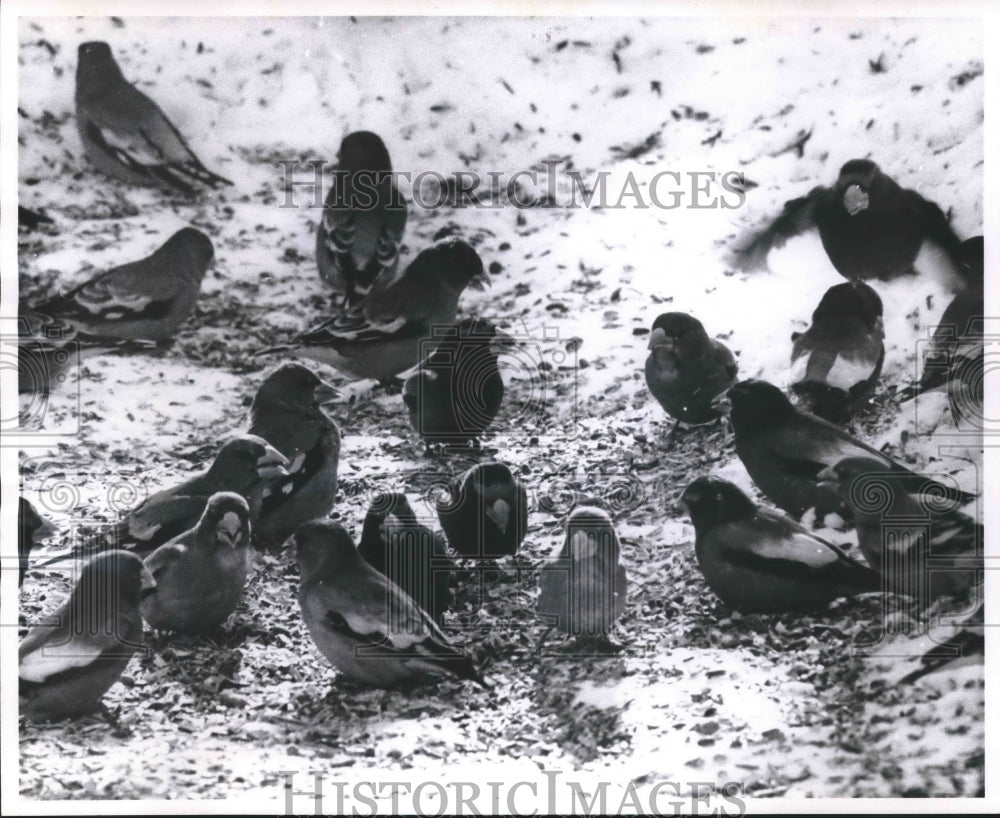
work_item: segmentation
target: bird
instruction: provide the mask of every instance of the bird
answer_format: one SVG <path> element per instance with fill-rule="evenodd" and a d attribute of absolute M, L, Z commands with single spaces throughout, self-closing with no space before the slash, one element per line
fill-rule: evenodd
<path fill-rule="evenodd" d="M 768 253 L 772 247 L 781 245 L 788 238 L 813 227 L 817 228 L 825 251 L 836 270 L 848 280 L 878 278 L 883 281 L 914 272 L 913 265 L 925 241 L 934 243 L 953 258 L 957 257 L 960 241 L 939 206 L 912 190 L 902 188 L 870 159 L 852 159 L 842 166 L 833 187 L 816 186 L 805 196 L 786 203 L 782 212 L 772 224 L 753 240 L 736 251 L 740 264 L 745 270 L 765 267 Z"/>
<path fill-rule="evenodd" d="M 413 428 L 428 444 L 459 443 L 477 439 L 492 423 L 499 412 L 504 394 L 504 385 L 499 368 L 498 350 L 515 343 L 514 339 L 483 318 L 469 318 L 455 325 L 434 328 L 435 349 L 420 365 L 420 369 L 405 380 L 402 396 Z"/>
<path fill-rule="evenodd" d="M 372 132 L 358 131 L 347 135 L 341 143 L 330 189 L 324 203 L 323 216 L 317 230 L 316 255 L 320 276 L 342 300 L 343 307 L 353 307 L 365 298 L 376 284 L 391 278 L 397 266 L 407 218 L 407 206 L 392 179 L 389 153 L 380 137 Z"/>
<path fill-rule="evenodd" d="M 929 674 L 947 669 L 952 669 L 978 661 L 981 665 L 985 651 L 984 618 L 984 603 L 980 602 L 974 611 L 964 621 L 951 637 L 943 642 L 936 644 L 919 657 L 920 667 L 910 672 L 900 679 L 900 684 L 911 684 Z"/>
<path fill-rule="evenodd" d="M 53 523 L 38 512 L 30 501 L 22 496 L 18 498 L 18 559 L 19 565 L 18 586 L 21 587 L 25 575 L 30 565 L 30 555 L 35 545 L 47 539 L 56 533 L 56 529 Z"/>
<path fill-rule="evenodd" d="M 577 638 L 577 644 L 591 645 L 606 650 L 618 650 L 619 646 L 609 641 L 608 635 L 614 624 L 621 616 L 626 605 L 628 586 L 627 572 L 621 560 L 621 546 L 613 524 L 606 512 L 595 506 L 579 506 L 570 513 L 564 542 L 554 548 L 539 574 L 539 591 L 535 611 L 546 626 L 537 647 L 539 653 L 549 631 L 554 627 Z"/>
<path fill-rule="evenodd" d="M 891 590 L 914 597 L 921 609 L 942 596 L 962 596 L 978 582 L 983 570 L 983 526 L 968 515 L 951 506 L 931 488 L 925 493 L 914 493 L 914 487 L 880 461 L 866 456 L 849 456 L 820 471 L 818 477 L 839 493 L 851 510 L 857 530 L 859 546 L 869 565 L 883 576 Z"/>
<path fill-rule="evenodd" d="M 109 530 L 87 537 L 69 552 L 56 555 L 41 565 L 47 565 L 64 559 L 110 548 L 124 548 L 146 556 L 160 546 L 195 527 L 201 518 L 209 499 L 218 492 L 234 492 L 246 500 L 249 507 L 251 525 L 258 519 L 265 490 L 271 483 L 287 475 L 288 460 L 263 439 L 252 435 L 243 435 L 229 440 L 220 448 L 208 470 L 177 485 L 153 494 L 131 511 Z"/>
<path fill-rule="evenodd" d="M 450 585 L 454 565 L 442 536 L 419 522 L 405 495 L 397 492 L 377 494 L 371 502 L 364 520 L 358 551 L 366 561 L 399 587 L 440 624 L 444 612 L 452 606 L 452 595 Z"/>
<path fill-rule="evenodd" d="M 266 490 L 254 531 L 255 540 L 280 547 L 300 524 L 315 518 L 327 516 L 333 510 L 338 489 L 338 469 L 342 435 L 336 422 L 322 407 L 338 397 L 337 389 L 317 376 L 313 371 L 297 362 L 285 362 L 270 372 L 259 387 L 251 405 L 249 434 L 263 438 L 289 461 L 287 476 L 274 483 Z"/>
<path fill-rule="evenodd" d="M 429 677 L 449 677 L 470 680 L 487 689 L 489 684 L 468 654 L 451 644 L 429 614 L 401 589 L 361 557 L 346 529 L 332 520 L 314 520 L 300 526 L 288 542 L 295 552 L 300 570 L 299 601 L 304 621 L 319 651 L 347 679 L 358 684 L 385 688 L 421 681 Z"/>
<path fill-rule="evenodd" d="M 42 211 L 37 211 L 18 205 L 18 226 L 30 231 L 37 229 L 40 224 L 49 224 L 54 221 Z"/>
<path fill-rule="evenodd" d="M 730 418 L 733 426 L 736 452 L 755 484 L 769 500 L 790 514 L 799 517 L 808 509 L 814 508 L 820 517 L 834 511 L 847 521 L 851 518 L 849 508 L 833 488 L 819 480 L 818 472 L 849 456 L 873 457 L 885 469 L 896 473 L 904 487 L 914 491 L 940 491 L 943 497 L 964 503 L 974 500 L 974 495 L 929 479 L 902 466 L 834 424 L 794 407 L 787 396 L 776 386 L 758 379 L 740 381 L 730 389 L 726 399 L 731 406 Z"/>
<path fill-rule="evenodd" d="M 645 376 L 647 387 L 666 412 L 677 421 L 687 424 L 705 424 L 718 418 L 721 413 L 713 401 L 736 382 L 738 366 L 730 350 L 720 342 L 709 337 L 700 321 L 685 313 L 671 312 L 659 315 L 653 323 L 648 345 L 649 353 L 645 363 Z"/>
<path fill-rule="evenodd" d="M 204 633 L 215 629 L 227 619 L 242 598 L 250 563 L 250 511 L 245 498 L 232 492 L 218 492 L 211 496 L 196 526 L 157 548 L 144 561 L 157 586 L 142 597 L 140 608 L 143 619 L 154 628 L 172 630 L 183 633 Z"/>
<path fill-rule="evenodd" d="M 96 555 L 84 566 L 69 598 L 50 619 L 32 627 L 19 645 L 19 694 L 21 714 L 30 720 L 41 721 L 84 715 L 101 708 L 102 696 L 120 677 L 135 651 L 142 646 L 142 621 L 139 609 L 141 595 L 155 585 L 154 580 L 137 555 L 118 549 Z"/>
<path fill-rule="evenodd" d="M 433 350 L 433 329 L 454 322 L 460 296 L 468 285 L 480 290 L 489 280 L 479 255 L 471 245 L 455 237 L 448 237 L 423 250 L 398 278 L 372 291 L 358 306 L 331 318 L 296 337 L 290 345 L 270 348 L 260 353 L 289 352 L 330 365 L 353 377 L 391 383 L 395 375 L 411 367 Z"/>
<path fill-rule="evenodd" d="M 81 141 L 88 158 L 99 171 L 118 180 L 141 186 L 161 185 L 189 196 L 195 193 L 194 182 L 214 189 L 224 185 L 232 185 L 231 181 L 208 170 L 191 150 L 177 129 L 155 102 L 125 79 L 107 42 L 91 41 L 79 45 L 75 97 L 76 121 Z"/>
<path fill-rule="evenodd" d="M 836 285 L 827 290 L 812 315 L 812 323 L 805 333 L 794 333 L 791 361 L 790 389 L 799 407 L 834 423 L 841 423 L 865 406 L 873 394 L 881 372 L 885 354 L 882 302 L 875 290 L 860 280 Z"/>
<path fill-rule="evenodd" d="M 499 462 L 475 464 L 461 476 L 451 479 L 449 496 L 440 498 L 436 506 L 439 521 L 452 549 L 464 558 L 492 560 L 505 556 L 515 556 L 526 535 L 528 519 L 528 502 L 526 488 L 506 464 Z"/>
<path fill-rule="evenodd" d="M 95 339 L 145 340 L 162 344 L 171 340 L 180 326 L 194 310 L 205 274 L 214 257 L 212 241 L 196 228 L 186 227 L 176 232 L 158 249 L 148 257 L 113 268 L 94 277 L 67 292 L 54 296 L 32 308 L 52 318 L 62 320 Z"/>
<path fill-rule="evenodd" d="M 684 490 L 681 499 L 688 509 L 694 526 L 696 559 L 709 587 L 727 606 L 745 613 L 773 613 L 822 609 L 837 598 L 884 590 L 878 573 L 850 557 L 835 545 L 813 534 L 793 519 L 775 510 L 758 506 L 733 483 L 719 478 L 702 476 L 696 479 Z"/>

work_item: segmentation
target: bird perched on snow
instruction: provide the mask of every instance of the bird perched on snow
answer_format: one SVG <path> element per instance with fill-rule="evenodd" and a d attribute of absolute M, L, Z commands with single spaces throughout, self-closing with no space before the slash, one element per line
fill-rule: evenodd
<path fill-rule="evenodd" d="M 951 669 L 974 662 L 982 663 L 985 650 L 984 621 L 984 603 L 981 602 L 974 611 L 955 632 L 950 638 L 943 642 L 936 644 L 920 657 L 920 667 L 900 679 L 900 684 L 910 684 L 931 673 L 947 669 Z"/>
<path fill-rule="evenodd" d="M 145 554 L 197 526 L 211 497 L 219 492 L 233 492 L 244 498 L 248 504 L 251 524 L 258 519 L 265 490 L 270 484 L 286 476 L 287 459 L 260 437 L 244 435 L 227 441 L 219 451 L 208 470 L 176 486 L 153 494 L 135 508 L 108 533 L 96 535 L 92 541 L 80 543 L 73 551 L 50 558 L 44 565 L 83 553 L 110 548 L 125 548 Z"/>
<path fill-rule="evenodd" d="M 645 364 L 645 376 L 647 387 L 668 414 L 679 422 L 690 424 L 703 424 L 719 418 L 720 411 L 713 401 L 736 382 L 737 364 L 730 350 L 720 342 L 709 337 L 701 323 L 686 313 L 672 312 L 662 314 L 654 321 L 648 345 L 650 352 Z"/>
<path fill-rule="evenodd" d="M 858 456 L 873 458 L 884 469 L 899 475 L 900 484 L 911 491 L 939 491 L 944 498 L 968 503 L 974 496 L 911 471 L 829 422 L 794 407 L 782 390 L 764 381 L 752 379 L 737 384 L 728 391 L 736 451 L 753 481 L 765 496 L 781 508 L 797 517 L 813 506 L 819 515 L 836 512 L 846 519 L 850 518 L 849 509 L 838 493 L 828 484 L 824 484 L 817 475 L 824 469 L 847 457 Z"/>
<path fill-rule="evenodd" d="M 300 524 L 315 518 L 327 516 L 333 508 L 338 488 L 338 472 L 341 438 L 337 424 L 321 407 L 338 397 L 336 388 L 322 380 L 308 368 L 298 363 L 284 363 L 267 375 L 253 400 L 249 433 L 267 441 L 289 461 L 287 476 L 271 485 L 264 496 L 254 533 L 258 540 L 279 547 Z"/>
<path fill-rule="evenodd" d="M 494 560 L 503 556 L 512 556 L 516 554 L 527 532 L 528 508 L 527 492 L 521 481 L 514 476 L 507 465 L 497 462 L 476 464 L 460 477 L 452 480 L 449 498 L 441 498 L 437 505 L 438 518 L 452 549 L 465 558 Z"/>
<path fill-rule="evenodd" d="M 467 285 L 479 289 L 489 281 L 481 260 L 470 244 L 450 236 L 421 252 L 398 278 L 376 289 L 356 307 L 298 336 L 290 346 L 271 348 L 262 354 L 286 350 L 328 364 L 349 375 L 389 382 L 396 374 L 411 367 L 432 350 L 433 328 L 454 322 L 459 298 Z"/>
<path fill-rule="evenodd" d="M 445 543 L 441 536 L 419 522 L 405 495 L 401 493 L 384 493 L 373 498 L 364 521 L 358 551 L 365 560 L 398 586 L 439 623 L 445 610 L 451 608 L 452 598 L 450 584 L 454 563 L 448 555 Z"/>
<path fill-rule="evenodd" d="M 621 547 L 612 521 L 604 511 L 596 507 L 580 506 L 573 510 L 569 518 L 564 543 L 555 547 L 539 574 L 539 593 L 536 605 L 537 614 L 548 626 L 539 643 L 539 651 L 547 633 L 554 627 L 583 641 L 607 649 L 619 648 L 608 640 L 608 634 L 625 609 L 628 583 L 626 570 L 621 561 Z"/>
<path fill-rule="evenodd" d="M 734 484 L 718 478 L 699 477 L 686 488 L 681 498 L 689 510 L 696 534 L 695 550 L 698 563 L 709 587 L 728 606 L 742 612 L 780 612 L 821 609 L 837 598 L 883 590 L 879 574 L 849 557 L 838 547 L 814 535 L 788 516 L 773 510 L 757 506 Z"/>
<path fill-rule="evenodd" d="M 142 597 L 140 609 L 143 617 L 152 627 L 187 633 L 201 633 L 213 630 L 227 619 L 242 598 L 250 562 L 250 512 L 245 498 L 231 492 L 219 492 L 210 497 L 198 525 L 159 547 L 144 561 L 157 586 Z"/>
<path fill-rule="evenodd" d="M 479 437 L 490 425 L 498 414 L 504 394 L 504 385 L 499 368 L 498 349 L 514 344 L 514 339 L 499 330 L 486 320 L 472 317 L 452 326 L 434 328 L 433 336 L 436 347 L 416 372 L 405 381 L 402 397 L 407 408 L 412 426 L 428 444 L 449 443 L 463 443 Z"/>
<path fill-rule="evenodd" d="M 816 187 L 804 197 L 787 202 L 781 215 L 764 231 L 745 247 L 737 251 L 744 269 L 763 267 L 770 249 L 813 226 L 817 227 L 823 245 L 834 267 L 847 279 L 888 279 L 914 272 L 913 265 L 925 240 L 934 243 L 954 258 L 957 254 L 960 242 L 941 209 L 912 190 L 903 189 L 871 160 L 855 159 L 844 164 L 833 187 Z"/>
<path fill-rule="evenodd" d="M 869 565 L 883 576 L 891 590 L 915 597 L 921 608 L 943 595 L 962 595 L 977 582 L 983 571 L 983 526 L 955 508 L 945 508 L 941 498 L 929 488 L 927 496 L 917 495 L 913 484 L 872 457 L 853 456 L 844 458 L 819 473 L 819 479 L 828 482 L 839 493 L 851 510 L 857 530 L 859 545 Z"/>
<path fill-rule="evenodd" d="M 329 520 L 317 520 L 302 525 L 288 542 L 296 551 L 301 577 L 298 596 L 304 621 L 319 651 L 348 679 L 359 684 L 386 687 L 436 676 L 468 679 L 489 687 L 468 654 L 450 643 L 429 615 L 414 600 L 361 557 L 347 532 L 341 525 Z"/>
<path fill-rule="evenodd" d="M 36 306 L 37 311 L 69 323 L 90 336 L 100 339 L 146 340 L 162 343 L 170 340 L 195 308 L 202 280 L 214 256 L 212 242 L 203 232 L 190 227 L 179 230 L 151 255 L 138 261 L 125 264 L 98 275 L 64 294 L 58 295 Z"/>
<path fill-rule="evenodd" d="M 29 500 L 23 497 L 19 497 L 18 516 L 18 549 L 19 571 L 18 585 L 21 586 L 30 563 L 30 554 L 34 546 L 55 534 L 56 530 L 52 522 L 38 512 Z"/>
<path fill-rule="evenodd" d="M 75 96 L 77 127 L 87 156 L 99 171 L 122 181 L 145 186 L 161 184 L 187 195 L 195 194 L 191 183 L 201 183 L 213 189 L 233 182 L 206 169 L 162 110 L 146 95 L 125 79 L 107 43 L 95 41 L 79 45 Z"/>
<path fill-rule="evenodd" d="M 317 231 L 316 252 L 320 275 L 347 307 L 354 306 L 366 297 L 375 284 L 391 277 L 396 268 L 407 217 L 407 206 L 392 180 L 389 153 L 380 137 L 372 132 L 361 131 L 350 134 L 342 140 L 330 189 L 325 201 L 322 219 Z"/>
<path fill-rule="evenodd" d="M 78 581 L 68 600 L 54 614 L 51 622 L 34 625 L 19 645 L 19 694 L 21 715 L 39 721 L 84 715 L 100 708 L 103 695 L 119 678 L 136 650 L 142 646 L 142 621 L 139 608 L 141 594 L 155 583 L 136 554 L 114 550 L 97 555 L 83 568 Z"/>
<path fill-rule="evenodd" d="M 805 333 L 794 334 L 791 364 L 790 388 L 800 407 L 832 422 L 840 423 L 865 406 L 873 394 L 881 372 L 885 353 L 882 303 L 877 293 L 865 283 L 858 281 L 834 285 L 824 295 L 812 316 L 812 324 Z"/>

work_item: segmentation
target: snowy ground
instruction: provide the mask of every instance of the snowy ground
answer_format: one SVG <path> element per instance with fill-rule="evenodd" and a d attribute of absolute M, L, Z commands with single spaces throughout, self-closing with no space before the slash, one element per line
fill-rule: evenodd
<path fill-rule="evenodd" d="M 681 202 L 676 209 L 643 206 L 630 195 L 617 208 L 411 207 L 403 265 L 444 229 L 470 239 L 495 275 L 491 291 L 465 293 L 461 311 L 482 314 L 529 339 L 521 358 L 506 361 L 510 402 L 487 448 L 521 470 L 533 500 L 522 574 L 511 571 L 481 599 L 467 589 L 448 630 L 489 665 L 494 694 L 446 683 L 409 695 L 358 690 L 340 682 L 308 641 L 293 598 L 298 573 L 277 554 L 261 555 L 246 604 L 214 640 L 154 645 L 106 696 L 127 728 L 117 733 L 100 720 L 20 729 L 20 793 L 29 798 L 280 798 L 283 771 L 324 770 L 348 782 L 391 770 L 423 780 L 530 779 L 548 770 L 593 783 L 709 782 L 759 796 L 972 796 L 984 785 L 983 670 L 975 666 L 904 689 L 894 687 L 919 639 L 880 645 L 881 660 L 858 658 L 858 644 L 878 641 L 879 601 L 856 601 L 810 617 L 734 617 L 707 591 L 693 562 L 693 530 L 675 502 L 696 475 L 715 471 L 751 488 L 723 430 L 701 430 L 668 442 L 669 422 L 643 387 L 644 329 L 663 310 L 690 311 L 737 353 L 742 375 L 784 383 L 792 331 L 803 329 L 822 292 L 840 280 L 814 234 L 798 238 L 770 256 L 771 273 L 735 274 L 727 253 L 735 236 L 815 185 L 832 181 L 844 160 L 869 155 L 900 183 L 941 204 L 962 237 L 983 233 L 983 43 L 978 22 L 898 21 L 357 19 L 77 20 L 21 20 L 19 65 L 20 204 L 46 208 L 56 225 L 19 241 L 20 294 L 27 303 L 107 267 L 148 254 L 182 224 L 192 224 L 212 235 L 217 254 L 196 312 L 170 350 L 153 357 L 96 357 L 49 403 L 37 445 L 21 451 L 22 488 L 58 523 L 67 543 L 76 524 L 111 519 L 149 493 L 202 469 L 220 439 L 245 427 L 247 406 L 269 361 L 252 354 L 321 318 L 327 299 L 315 269 L 313 192 L 298 186 L 288 208 L 281 159 L 333 159 L 343 134 L 363 127 L 382 134 L 399 171 L 501 173 L 558 168 L 557 203 L 568 199 L 565 171 L 607 172 L 607 203 L 615 205 L 630 178 L 644 204 L 657 171 L 676 171 L 681 183 L 660 182 L 660 200 Z M 235 180 L 235 187 L 193 202 L 96 177 L 83 158 L 72 113 L 77 43 L 107 39 L 127 76 L 158 101 L 209 168 Z M 561 517 L 576 496 L 600 497 L 614 512 L 634 586 L 618 635 L 628 649 L 614 659 L 532 654 L 533 565 L 561 538 Z M 914 279 L 875 285 L 886 307 L 887 352 L 882 393 L 855 430 L 918 469 L 952 475 L 965 487 L 978 489 L 978 444 L 954 428 L 941 399 L 898 408 L 884 390 L 913 376 L 917 347 L 950 299 L 951 272 L 930 253 Z M 371 492 L 404 489 L 429 516 L 434 489 L 465 462 L 426 459 L 396 397 L 377 390 L 346 399 L 336 417 L 345 436 L 337 514 L 356 534 Z M 20 612 L 28 623 L 55 605 L 70 588 L 70 576 L 35 573 L 25 583 Z M 753 182 L 740 208 L 718 182 L 730 170 Z M 696 200 L 690 173 L 716 173 Z M 516 192 L 546 192 L 545 173 Z M 852 543 L 851 532 L 830 531 L 836 542 Z"/>

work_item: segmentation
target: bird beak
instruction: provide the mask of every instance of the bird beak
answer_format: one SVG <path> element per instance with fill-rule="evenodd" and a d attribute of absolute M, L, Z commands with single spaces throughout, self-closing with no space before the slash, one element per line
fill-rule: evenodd
<path fill-rule="evenodd" d="M 674 346 L 674 341 L 666 335 L 663 329 L 657 327 L 651 333 L 647 348 L 651 350 L 658 349 L 663 349 L 667 351 L 672 351 Z"/>
<path fill-rule="evenodd" d="M 710 406 L 715 410 L 727 416 L 731 415 L 732 407 L 732 403 L 727 390 L 718 395 L 711 401 Z"/>
<path fill-rule="evenodd" d="M 498 499 L 489 507 L 485 509 L 486 515 L 495 523 L 502 533 L 506 533 L 509 524 L 510 512 L 510 504 L 502 499 Z"/>
<path fill-rule="evenodd" d="M 217 531 L 218 536 L 223 540 L 231 547 L 235 548 L 240 538 L 243 526 L 242 520 L 235 512 L 228 512 L 223 517 L 218 524 Z"/>
<path fill-rule="evenodd" d="M 313 396 L 315 405 L 320 406 L 332 402 L 340 397 L 339 389 L 326 382 L 322 381 L 314 389 Z"/>
<path fill-rule="evenodd" d="M 290 462 L 279 452 L 271 446 L 267 446 L 265 452 L 257 461 L 257 472 L 260 477 L 266 480 L 272 480 L 288 475 L 286 468 Z"/>
<path fill-rule="evenodd" d="M 849 186 L 845 192 L 843 198 L 843 204 L 849 215 L 853 216 L 863 210 L 867 209 L 869 205 L 869 195 L 859 185 L 855 184 Z"/>
<path fill-rule="evenodd" d="M 144 596 L 156 589 L 157 584 L 150 570 L 145 565 L 144 564 L 140 574 L 141 590 L 141 594 Z"/>
<path fill-rule="evenodd" d="M 39 514 L 40 525 L 35 531 L 32 537 L 33 541 L 42 541 L 56 534 L 57 530 L 53 522 L 44 516 Z"/>
<path fill-rule="evenodd" d="M 468 286 L 480 291 L 484 291 L 489 286 L 493 285 L 488 273 L 484 270 L 484 271 L 471 279 Z"/>

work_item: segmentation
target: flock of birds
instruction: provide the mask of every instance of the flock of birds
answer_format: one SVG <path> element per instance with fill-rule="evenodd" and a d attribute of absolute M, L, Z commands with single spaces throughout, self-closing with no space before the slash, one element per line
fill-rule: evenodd
<path fill-rule="evenodd" d="M 738 455 L 759 491 L 779 509 L 756 505 L 737 485 L 709 475 L 696 478 L 681 495 L 696 530 L 696 559 L 709 587 L 728 607 L 747 612 L 816 611 L 838 597 L 874 592 L 906 595 L 919 615 L 944 596 L 981 600 L 983 526 L 957 506 L 976 499 L 955 486 L 911 471 L 837 425 L 868 405 L 881 372 L 885 348 L 881 300 L 865 280 L 910 275 L 922 244 L 933 241 L 954 259 L 964 281 L 937 334 L 921 380 L 904 394 L 948 386 L 954 412 L 974 413 L 982 401 L 983 239 L 958 240 L 939 207 L 898 186 L 870 160 L 848 161 L 834 184 L 789 203 L 774 223 L 739 252 L 747 269 L 764 264 L 771 246 L 814 225 L 834 266 L 848 280 L 825 293 L 806 332 L 793 339 L 791 396 L 761 379 L 738 380 L 736 358 L 693 317 L 676 311 L 658 316 L 650 331 L 645 374 L 649 391 L 679 425 L 715 424 L 728 413 Z M 443 675 L 490 685 L 472 657 L 443 633 L 444 615 L 453 602 L 454 555 L 485 565 L 517 553 L 529 527 L 526 487 L 505 463 L 482 461 L 454 479 L 449 494 L 438 501 L 439 532 L 421 524 L 403 493 L 382 493 L 371 502 L 357 547 L 347 529 L 330 518 L 337 493 L 341 434 L 325 409 L 338 391 L 301 362 L 287 360 L 268 372 L 251 404 L 249 429 L 222 445 L 207 471 L 149 497 L 112 527 L 47 560 L 86 559 L 74 589 L 52 622 L 34 626 L 20 644 L 21 714 L 43 720 L 93 712 L 142 642 L 143 623 L 164 631 L 205 634 L 222 625 L 242 599 L 255 545 L 290 548 L 299 563 L 301 615 L 318 649 L 343 676 L 359 684 L 386 687 Z M 277 350 L 326 363 L 349 375 L 389 383 L 405 372 L 402 397 L 414 428 L 430 445 L 468 443 L 495 421 L 505 395 L 497 357 L 514 339 L 481 317 L 455 321 L 463 290 L 489 282 L 476 249 L 458 237 L 439 240 L 397 273 L 408 209 L 391 180 L 389 154 L 378 135 L 357 131 L 344 138 L 315 244 L 319 273 L 333 293 L 333 316 Z M 106 272 L 21 312 L 20 390 L 38 395 L 54 387 L 72 352 L 132 351 L 169 342 L 193 310 L 214 252 L 210 238 L 191 227 L 179 231 L 151 256 Z M 158 106 L 125 79 L 106 42 L 79 46 L 75 114 L 85 152 L 96 169 L 125 183 L 163 186 L 185 194 L 232 183 L 203 166 Z M 540 621 L 597 650 L 620 649 L 609 637 L 627 602 L 628 579 L 621 546 L 609 513 L 594 504 L 572 509 L 563 540 L 541 567 L 537 608 Z M 808 510 L 837 513 L 857 527 L 864 565 L 796 520 Z M 54 534 L 52 526 L 22 497 L 19 531 L 22 582 L 33 545 Z M 952 647 L 967 654 L 982 648 L 982 603 Z M 927 655 L 911 679 L 940 666 L 947 650 Z M 26 228 L 37 215 L 21 211 Z"/>

